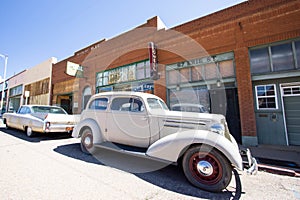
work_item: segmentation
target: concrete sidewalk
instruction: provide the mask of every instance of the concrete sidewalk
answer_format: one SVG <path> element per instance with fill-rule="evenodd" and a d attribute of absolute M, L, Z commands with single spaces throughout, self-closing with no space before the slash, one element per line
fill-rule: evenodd
<path fill-rule="evenodd" d="M 300 177 L 300 146 L 285 146 L 265 145 L 259 145 L 255 147 L 249 147 L 253 156 L 256 158 L 259 165 L 259 170 L 267 171 L 272 173 L 284 175 Z"/>

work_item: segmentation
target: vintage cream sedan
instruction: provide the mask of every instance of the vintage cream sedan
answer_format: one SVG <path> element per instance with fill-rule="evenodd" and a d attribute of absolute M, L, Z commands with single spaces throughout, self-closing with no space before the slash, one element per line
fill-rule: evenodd
<path fill-rule="evenodd" d="M 60 107 L 56 106 L 38 105 L 22 105 L 16 113 L 4 113 L 3 117 L 3 121 L 7 128 L 13 128 L 25 131 L 28 137 L 33 137 L 35 132 L 45 133 L 56 132 L 72 132 L 76 123 L 78 122 L 78 116 L 68 115 L 65 110 Z"/>
<path fill-rule="evenodd" d="M 134 155 L 142 155 L 146 157 L 168 162 L 182 164 L 183 170 L 186 177 L 192 184 L 202 189 L 215 192 L 219 192 L 227 187 L 231 180 L 233 167 L 242 171 L 246 165 L 250 174 L 255 174 L 257 170 L 257 165 L 255 160 L 251 155 L 249 150 L 244 150 L 243 155 L 246 159 L 246 163 L 244 163 L 238 146 L 235 140 L 230 134 L 224 116 L 215 114 L 170 111 L 162 99 L 154 95 L 150 94 L 135 92 L 104 92 L 92 96 L 87 105 L 86 109 L 82 112 L 80 121 L 75 128 L 72 134 L 73 137 L 77 138 L 81 137 L 81 148 L 83 152 L 93 154 L 99 148 L 104 148 L 125 153 L 130 153 Z"/>

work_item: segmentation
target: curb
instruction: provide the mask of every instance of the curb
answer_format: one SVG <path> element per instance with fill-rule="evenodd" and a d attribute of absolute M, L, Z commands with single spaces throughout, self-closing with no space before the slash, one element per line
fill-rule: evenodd
<path fill-rule="evenodd" d="M 261 164 L 258 164 L 258 168 L 260 171 L 264 171 L 275 174 L 288 176 L 295 177 L 300 177 L 300 173 L 290 169 L 287 169 L 273 166 Z"/>

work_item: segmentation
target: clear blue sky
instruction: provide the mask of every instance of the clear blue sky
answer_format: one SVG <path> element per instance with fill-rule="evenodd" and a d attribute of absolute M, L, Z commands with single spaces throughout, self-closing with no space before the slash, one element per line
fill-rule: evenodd
<path fill-rule="evenodd" d="M 56 57 L 59 61 L 73 55 L 73 53 L 83 48 L 104 38 L 108 39 L 134 28 L 146 22 L 146 20 L 158 15 L 169 29 L 172 27 L 209 14 L 239 3 L 244 0 L 179 0 L 153 0 L 149 1 L 137 0 L 101 0 L 2 0 L 0 4 L 0 54 L 8 55 L 7 78 L 26 69 L 30 68 L 38 64 L 51 57 Z M 0 76 L 3 76 L 4 61 L 0 56 Z"/>

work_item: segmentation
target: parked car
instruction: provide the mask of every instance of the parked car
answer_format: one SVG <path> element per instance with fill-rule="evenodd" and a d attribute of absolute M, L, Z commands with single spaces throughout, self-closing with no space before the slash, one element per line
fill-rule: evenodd
<path fill-rule="evenodd" d="M 175 104 L 171 106 L 171 110 L 175 111 L 190 112 L 207 113 L 209 113 L 209 110 L 207 108 L 200 104 L 185 103 L 181 103 L 179 104 Z"/>
<path fill-rule="evenodd" d="M 217 192 L 226 188 L 231 180 L 233 167 L 242 170 L 247 167 L 250 174 L 256 173 L 257 169 L 257 165 L 249 150 L 244 151 L 248 162 L 244 163 L 238 146 L 235 140 L 229 132 L 224 116 L 222 115 L 203 113 L 189 113 L 174 111 L 170 111 L 164 101 L 155 95 L 136 92 L 104 92 L 92 96 L 87 105 L 86 109 L 82 112 L 80 121 L 76 126 L 72 134 L 75 138 L 81 138 L 81 148 L 83 152 L 93 154 L 99 147 L 146 157 L 171 163 L 175 163 L 182 164 L 183 170 L 186 177 L 193 185 L 205 190 Z"/>
<path fill-rule="evenodd" d="M 32 137 L 35 132 L 45 133 L 56 132 L 72 132 L 77 121 L 78 121 L 78 117 L 72 115 L 68 115 L 65 110 L 60 107 L 56 106 L 38 105 L 22 105 L 16 113 L 3 113 L 3 121 L 5 125 L 6 123 L 7 128 L 14 128 L 19 129 L 25 131 L 28 137 Z"/>

